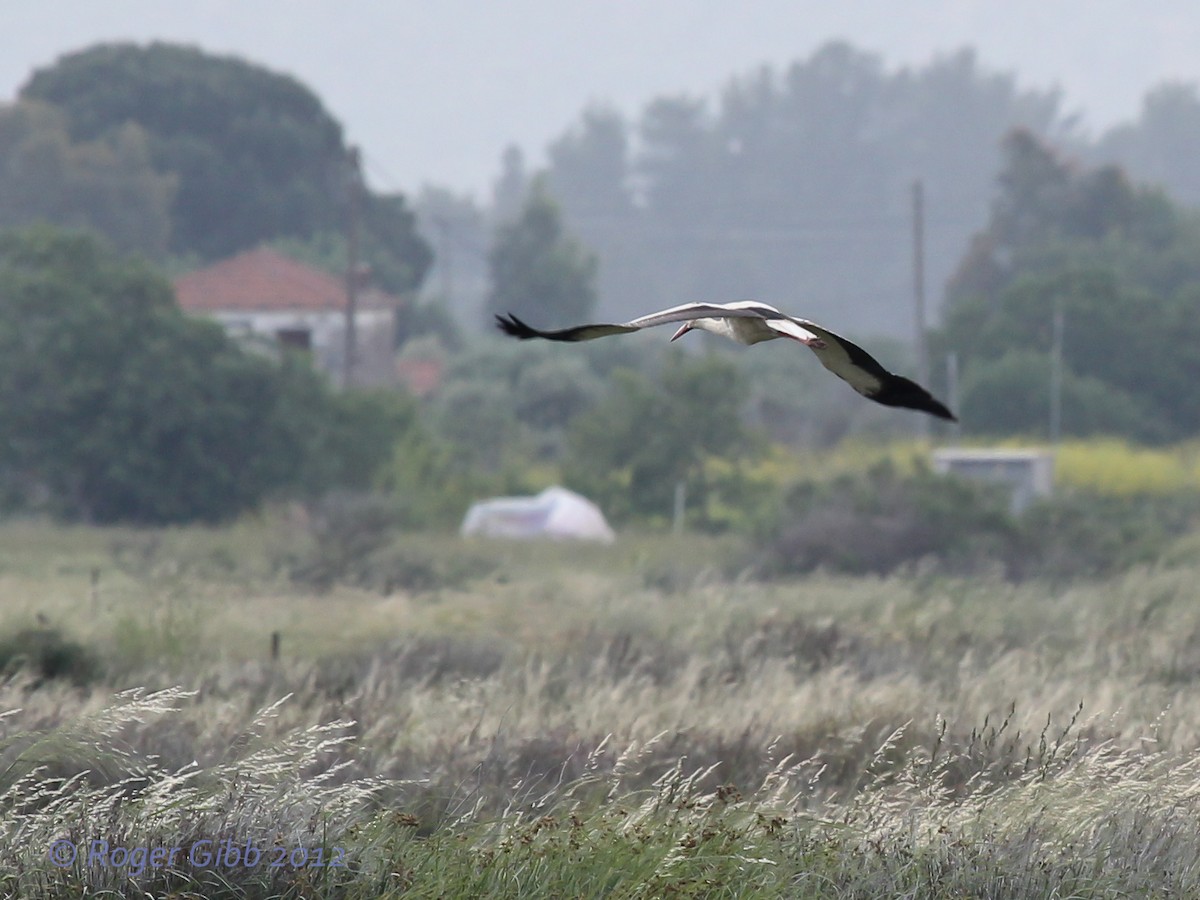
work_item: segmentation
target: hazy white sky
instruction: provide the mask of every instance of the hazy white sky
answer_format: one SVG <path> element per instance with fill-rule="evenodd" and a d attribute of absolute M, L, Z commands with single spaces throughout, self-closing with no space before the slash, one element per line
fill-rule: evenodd
<path fill-rule="evenodd" d="M 1165 80 L 1200 82 L 1200 3 L 1191 0 L 610 0 L 103 0 L 0 0 L 0 99 L 11 100 L 33 68 L 48 65 L 59 55 L 104 40 L 167 40 L 194 44 L 213 52 L 232 53 L 299 78 L 317 93 L 365 154 L 368 176 L 377 188 L 413 191 L 426 181 L 483 196 L 497 172 L 500 152 L 516 142 L 536 164 L 549 140 L 561 133 L 590 101 L 636 113 L 649 98 L 670 92 L 710 96 L 731 77 L 766 63 L 783 66 L 836 37 L 882 56 L 889 67 L 926 63 L 934 56 L 972 45 L 986 68 L 1015 73 L 1021 87 L 1061 88 L 1067 111 L 1080 111 L 1093 130 L 1136 115 L 1145 90 Z"/>

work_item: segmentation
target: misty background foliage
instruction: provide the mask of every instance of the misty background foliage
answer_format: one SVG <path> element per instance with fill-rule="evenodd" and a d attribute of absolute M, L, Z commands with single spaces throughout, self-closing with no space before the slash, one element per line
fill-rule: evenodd
<path fill-rule="evenodd" d="M 845 43 L 832 43 L 780 70 L 769 66 L 731 78 L 717 96 L 657 96 L 634 117 L 593 104 L 546 148 L 546 165 L 534 169 L 517 146 L 502 149 L 493 195 L 484 201 L 429 184 L 413 196 L 355 184 L 354 155 L 337 120 L 304 84 L 244 60 L 161 43 L 95 45 L 34 72 L 16 101 L 0 110 L 0 225 L 11 229 L 0 249 L 0 402 L 7 430 L 0 466 L 5 505 L 93 521 L 219 521 L 277 498 L 311 499 L 331 491 L 377 491 L 392 499 L 392 521 L 404 527 L 451 526 L 479 495 L 536 491 L 553 478 L 594 496 L 618 522 L 665 523 L 678 485 L 686 483 L 690 526 L 751 532 L 814 512 L 783 497 L 828 497 L 767 473 L 774 448 L 828 448 L 853 435 L 880 441 L 913 433 L 913 416 L 865 403 L 794 348 L 767 345 L 748 354 L 696 335 L 674 356 L 651 334 L 569 348 L 502 341 L 490 317 L 511 311 L 539 326 L 627 317 L 689 300 L 756 297 L 849 334 L 895 369 L 912 372 L 913 183 L 923 183 L 934 390 L 948 393 L 943 361 L 955 357 L 964 434 L 982 437 L 1045 435 L 1055 315 L 1063 317 L 1062 428 L 1065 435 L 1116 435 L 1150 444 L 1190 439 L 1200 428 L 1195 382 L 1200 245 L 1192 162 L 1200 152 L 1200 100 L 1193 85 L 1164 85 L 1147 95 L 1141 117 L 1095 137 L 1082 133 L 1054 91 L 1023 88 L 962 50 L 901 70 Z M 374 393 L 335 390 L 301 358 L 257 353 L 177 310 L 165 272 L 177 273 L 264 243 L 344 277 L 351 204 L 360 212 L 360 254 L 371 283 L 407 300 L 395 332 L 397 360 L 433 365 L 437 379 L 417 400 L 398 387 Z M 928 498 L 934 480 L 889 487 L 895 521 L 916 522 L 942 502 Z M 995 524 L 985 501 L 966 521 Z M 793 522 L 792 539 L 822 529 Z"/>
<path fill-rule="evenodd" d="M 593 107 L 549 149 L 549 178 L 561 196 L 569 223 L 602 255 L 601 297 L 621 316 L 663 299 L 769 298 L 835 328 L 868 321 L 871 333 L 911 337 L 911 199 L 913 180 L 923 179 L 930 213 L 926 236 L 930 284 L 941 284 L 961 252 L 963 236 L 985 216 L 999 160 L 998 138 L 1017 125 L 1057 138 L 1070 133 L 1053 92 L 1019 90 L 1011 77 L 982 70 L 970 50 L 937 59 L 925 68 L 887 72 L 879 58 L 842 43 L 832 43 L 781 71 L 768 67 L 729 80 L 716 101 L 690 96 L 661 97 L 647 104 L 635 122 L 612 111 Z"/>

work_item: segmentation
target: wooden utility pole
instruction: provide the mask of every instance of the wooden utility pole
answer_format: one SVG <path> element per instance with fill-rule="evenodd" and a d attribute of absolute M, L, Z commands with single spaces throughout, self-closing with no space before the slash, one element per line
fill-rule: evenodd
<path fill-rule="evenodd" d="M 351 387 L 355 382 L 355 374 L 357 351 L 356 319 L 359 283 L 359 234 L 363 188 L 361 168 L 361 153 L 355 145 L 348 149 L 349 174 L 348 189 L 346 291 L 345 326 L 344 330 L 345 338 L 343 370 L 343 387 Z"/>
<path fill-rule="evenodd" d="M 958 356 L 957 351 L 948 351 L 946 362 L 947 376 L 947 398 L 951 409 L 961 411 L 958 393 Z M 956 441 L 961 435 L 961 422 L 955 422 L 951 428 Z"/>
<path fill-rule="evenodd" d="M 912 195 L 913 258 L 915 337 L 914 347 L 915 351 L 918 383 L 926 386 L 929 382 L 929 367 L 926 330 L 924 254 L 924 206 L 923 183 L 920 178 L 913 182 Z M 928 422 L 922 418 L 919 423 L 923 434 L 928 434 Z"/>
<path fill-rule="evenodd" d="M 1057 447 L 1061 438 L 1063 375 L 1063 352 L 1064 314 L 1061 297 L 1056 297 L 1053 310 L 1050 367 L 1049 437 L 1051 444 Z"/>

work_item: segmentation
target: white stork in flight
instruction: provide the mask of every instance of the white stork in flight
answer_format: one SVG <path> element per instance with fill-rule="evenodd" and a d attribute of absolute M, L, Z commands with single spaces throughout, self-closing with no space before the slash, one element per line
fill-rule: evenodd
<path fill-rule="evenodd" d="M 748 300 L 728 303 L 690 303 L 640 317 L 623 324 L 587 324 L 559 330 L 546 331 L 533 328 L 513 315 L 496 316 L 498 327 L 508 335 L 521 339 L 539 338 L 553 341 L 576 342 L 635 332 L 647 327 L 682 322 L 671 341 L 693 329 L 698 329 L 726 337 L 746 346 L 782 337 L 797 341 L 812 350 L 825 368 L 845 381 L 861 395 L 882 405 L 915 409 L 946 420 L 958 421 L 952 412 L 921 386 L 905 377 L 891 373 L 867 352 L 850 341 L 807 320 L 789 316 L 764 303 Z"/>

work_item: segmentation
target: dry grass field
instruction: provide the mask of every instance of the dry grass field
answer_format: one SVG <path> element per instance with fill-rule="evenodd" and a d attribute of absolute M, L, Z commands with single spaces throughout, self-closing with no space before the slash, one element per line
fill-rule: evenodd
<path fill-rule="evenodd" d="M 0 711 L 0 893 L 16 897 L 1064 897 L 1200 897 L 1200 541 L 1186 536 L 1158 563 L 1100 582 L 1010 584 L 998 578 L 953 579 L 918 568 L 891 578 L 816 577 L 761 583 L 739 572 L 740 548 L 726 540 L 629 536 L 608 548 L 463 542 L 451 537 L 410 537 L 370 549 L 371 564 L 347 578 L 302 519 L 281 514 L 221 529 L 144 532 L 11 524 L 0 527 Z"/>

